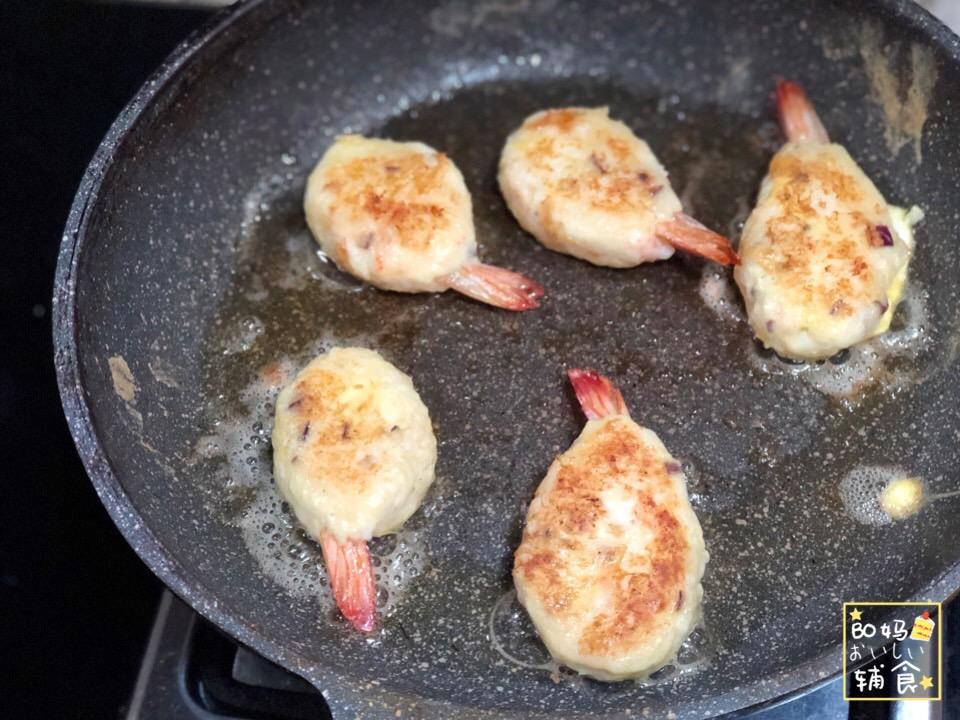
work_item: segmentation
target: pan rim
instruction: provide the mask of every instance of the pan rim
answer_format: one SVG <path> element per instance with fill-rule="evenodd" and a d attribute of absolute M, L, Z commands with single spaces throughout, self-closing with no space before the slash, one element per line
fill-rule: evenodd
<path fill-rule="evenodd" d="M 371 699 L 370 689 L 360 690 L 361 680 L 337 673 L 278 643 L 221 600 L 217 592 L 176 560 L 146 525 L 113 470 L 93 423 L 79 371 L 76 304 L 77 268 L 87 233 L 89 211 L 94 207 L 115 164 L 118 150 L 152 110 L 163 110 L 171 95 L 168 91 L 218 39 L 239 25 L 238 21 L 260 7 L 272 5 L 280 12 L 288 6 L 281 0 L 241 0 L 214 14 L 177 46 L 134 95 L 113 122 L 85 170 L 66 221 L 57 262 L 52 307 L 52 327 L 57 381 L 67 423 L 88 476 L 111 518 L 129 544 L 157 577 L 205 618 L 243 643 L 307 679 L 322 693 L 336 716 L 336 707 L 357 709 L 360 698 Z M 720 717 L 739 717 L 781 704 L 812 691 L 840 676 L 840 669 L 829 670 L 837 658 L 838 645 L 763 682 L 766 698 L 727 712 Z M 960 38 L 913 0 L 879 0 L 875 5 L 876 12 L 908 21 L 912 26 L 922 26 L 925 37 L 960 65 Z M 441 718 L 453 708 L 496 717 L 557 717 L 546 712 L 533 714 L 524 711 L 472 708 L 383 688 L 377 691 L 380 701 L 396 707 L 414 701 L 421 712 L 430 708 Z M 932 581 L 924 593 L 906 599 L 949 599 L 960 593 L 960 562 Z M 742 693 L 747 685 L 714 698 L 720 704 L 734 692 Z M 574 711 L 566 716 L 592 716 L 591 711 Z"/>
<path fill-rule="evenodd" d="M 200 578 L 195 577 L 172 556 L 144 522 L 116 476 L 95 430 L 80 375 L 75 297 L 77 281 L 77 267 L 87 227 L 87 213 L 99 198 L 103 184 L 115 162 L 116 152 L 141 121 L 146 110 L 162 99 L 168 89 L 187 67 L 191 60 L 232 27 L 238 19 L 263 4 L 266 0 L 238 0 L 235 4 L 216 12 L 176 46 L 127 103 L 113 122 L 91 159 L 80 182 L 65 225 L 56 267 L 52 311 L 55 368 L 61 400 L 68 426 L 90 481 L 113 521 L 132 548 L 163 583 L 204 617 L 248 646 L 259 648 L 272 660 L 288 666 L 293 660 L 298 673 L 306 677 L 311 664 L 303 656 L 286 650 L 224 608 Z"/>

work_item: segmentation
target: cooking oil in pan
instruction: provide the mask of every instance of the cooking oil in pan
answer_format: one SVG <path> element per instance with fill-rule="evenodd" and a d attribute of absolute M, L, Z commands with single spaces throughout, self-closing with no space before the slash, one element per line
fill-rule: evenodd
<path fill-rule="evenodd" d="M 699 285 L 699 294 L 705 305 L 722 320 L 737 323 L 746 321 L 741 301 L 728 270 L 714 263 L 705 263 L 701 272 L 701 277 Z"/>
<path fill-rule="evenodd" d="M 317 601 L 326 612 L 334 613 L 334 605 L 319 546 L 297 523 L 288 506 L 278 494 L 273 484 L 262 486 L 255 499 L 238 520 L 247 549 L 256 560 L 263 573 L 296 599 Z M 378 607 L 382 616 L 389 616 L 401 600 L 410 582 L 425 571 L 427 554 L 422 529 L 412 522 L 395 534 L 374 539 L 370 544 L 371 559 L 376 580 Z"/>
<path fill-rule="evenodd" d="M 857 405 L 871 388 L 879 387 L 892 391 L 899 391 L 924 379 L 916 359 L 927 343 L 927 293 L 914 282 L 909 287 L 895 314 L 890 330 L 840 353 L 825 361 L 815 362 L 799 362 L 786 360 L 765 349 L 752 337 L 744 348 L 754 368 L 764 374 L 793 376 L 809 384 L 821 393 L 845 406 L 851 407 Z"/>
<path fill-rule="evenodd" d="M 752 366 L 762 374 L 794 376 L 806 382 L 820 392 L 844 405 L 851 406 L 861 401 L 869 388 L 879 386 L 896 391 L 922 380 L 924 376 L 917 372 L 915 359 L 927 342 L 927 293 L 915 282 L 911 281 L 896 311 L 892 325 L 888 331 L 821 362 L 801 362 L 786 360 L 761 346 L 750 333 L 744 351 Z M 729 269 L 708 262 L 703 267 L 698 288 L 701 301 L 723 322 L 746 325 L 747 320 L 742 301 Z M 732 237 L 739 235 L 750 209 L 742 206 L 731 222 L 730 233 Z"/>
<path fill-rule="evenodd" d="M 921 478 L 913 476 L 898 467 L 880 466 L 860 466 L 848 473 L 840 483 L 840 496 L 847 513 L 854 519 L 864 524 L 879 526 L 906 519 L 915 515 L 932 502 L 960 495 L 960 490 L 935 494 L 929 493 L 926 484 Z"/>
<path fill-rule="evenodd" d="M 377 291 L 338 271 L 317 249 L 304 224 L 301 207 L 303 181 L 309 168 L 301 167 L 278 183 L 268 182 L 249 203 L 250 214 L 240 237 L 233 292 L 220 309 L 219 326 L 211 333 L 205 375 L 209 398 L 219 396 L 208 414 L 211 424 L 207 441 L 223 474 L 211 481 L 211 498 L 230 493 L 222 479 L 237 485 L 237 501 L 220 507 L 220 515 L 240 528 L 239 538 L 278 591 L 335 614 L 318 546 L 301 531 L 271 484 L 269 435 L 275 391 L 312 356 L 333 342 L 372 346 L 407 371 L 433 369 L 442 382 L 429 406 L 455 422 L 461 417 L 443 404 L 456 382 L 424 359 L 446 346 L 436 341 L 462 337 L 455 332 L 435 330 L 474 320 L 482 331 L 485 319 L 462 299 L 430 295 L 408 296 Z M 503 113 L 501 103 L 471 105 L 451 119 L 448 107 L 425 108 L 418 119 L 411 114 L 372 131 L 385 136 L 422 139 L 448 151 L 461 165 L 474 196 L 478 233 L 485 253 L 531 263 L 550 287 L 552 302 L 568 301 L 581 291 L 593 297 L 594 271 L 548 254 L 518 232 L 496 191 L 495 174 L 498 144 L 475 142 L 471 132 L 450 139 L 446 134 L 466 121 L 502 139 L 530 111 L 576 97 L 586 103 L 612 103 L 616 114 L 645 129 L 653 121 L 661 130 L 651 136 L 680 192 L 703 177 L 702 186 L 687 191 L 692 213 L 716 229 L 739 224 L 749 210 L 749 194 L 735 188 L 758 186 L 770 148 L 761 143 L 738 144 L 737 137 L 716 135 L 713 126 L 732 127 L 728 122 L 713 122 L 701 140 L 688 121 L 673 121 L 666 111 L 651 118 L 634 99 L 603 89 L 581 96 L 561 86 L 554 96 L 532 95 Z M 486 638 L 478 638 L 487 655 L 517 673 L 534 673 L 579 687 L 593 683 L 558 665 L 548 654 L 512 590 L 494 604 L 478 610 L 490 614 Z M 394 607 L 402 618 L 411 580 L 427 586 L 438 576 L 447 585 L 439 546 L 430 562 L 423 541 L 427 520 L 420 511 L 400 535 L 371 542 L 384 615 Z M 728 275 L 708 266 L 703 275 L 724 319 L 715 323 L 729 338 L 739 366 L 773 374 L 797 373 L 797 368 L 759 353 L 745 324 L 740 297 Z M 549 301 L 542 314 L 517 317 L 499 316 L 495 335 L 483 337 L 466 362 L 489 346 L 528 324 L 541 346 L 564 357 L 571 346 L 583 345 L 596 358 L 598 348 L 617 349 L 600 333 L 595 343 L 589 332 L 574 339 L 563 329 L 570 319 L 551 316 Z M 721 645 L 700 627 L 681 647 L 676 662 L 631 685 L 668 684 L 710 665 Z M 699 299 L 688 283 L 690 264 L 680 258 L 655 269 L 685 291 L 668 295 L 680 324 Z M 717 162 L 697 168 L 712 147 L 734 142 L 741 163 L 729 168 Z M 889 353 L 892 360 L 912 362 L 917 344 L 906 335 L 873 340 L 902 342 L 905 350 Z M 922 325 L 908 296 L 897 332 Z M 503 385 L 470 387 L 475 402 L 503 393 Z M 715 509 L 716 496 L 690 490 L 698 511 Z M 638 292 L 639 282 L 626 284 L 641 311 L 652 295 Z M 577 267 L 588 283 L 557 283 Z M 633 354 L 621 373 L 639 373 L 641 356 Z M 738 137 L 754 135 L 755 121 L 728 132 Z M 503 579 L 499 563 L 489 587 L 495 598 Z M 729 610 L 719 592 L 714 613 L 721 621 Z M 630 279 L 654 278 L 654 267 L 630 272 Z M 800 382 L 813 380 L 816 368 L 804 368 Z M 660 291 L 663 277 L 649 283 Z M 923 311 L 923 294 L 917 286 L 919 307 Z M 236 352 L 223 352 L 237 344 L 245 346 Z M 515 343 L 529 352 L 537 345 Z M 262 436 L 266 442 L 250 443 L 252 436 Z M 737 345 L 750 336 L 750 348 Z M 380 634 L 372 642 L 390 643 Z M 440 421 L 439 430 L 453 433 Z M 717 469 L 704 461 L 704 470 Z"/>
<path fill-rule="evenodd" d="M 515 590 L 511 588 L 498 599 L 494 605 L 489 617 L 489 636 L 492 648 L 509 663 L 524 668 L 560 674 L 560 666 L 552 658 L 538 636 L 525 610 L 519 603 Z"/>
<path fill-rule="evenodd" d="M 552 658 L 540 639 L 526 611 L 518 600 L 515 589 L 511 588 L 495 602 L 489 616 L 489 637 L 491 646 L 497 654 L 510 664 L 521 668 L 548 673 L 553 681 L 579 685 L 586 683 L 589 679 L 562 665 Z M 644 686 L 662 684 L 699 671 L 708 665 L 715 653 L 702 619 L 669 662 L 646 677 L 631 681 Z"/>
<path fill-rule="evenodd" d="M 335 607 L 324 568 L 319 545 L 303 531 L 273 483 L 270 444 L 275 401 L 279 391 L 309 359 L 337 345 L 370 345 L 370 337 L 337 338 L 328 336 L 309 343 L 297 357 L 283 356 L 251 372 L 255 378 L 238 392 L 239 408 L 230 409 L 225 405 L 215 405 L 209 433 L 201 437 L 195 449 L 195 456 L 199 461 L 221 461 L 222 492 L 237 497 L 238 502 L 227 504 L 229 520 L 240 528 L 244 544 L 264 574 L 295 599 L 318 602 L 330 615 L 335 614 Z M 389 616 L 400 601 L 410 581 L 425 571 L 427 555 L 423 533 L 413 520 L 397 534 L 372 540 L 370 547 L 378 591 L 377 603 L 382 616 Z M 240 330 L 247 325 L 241 321 Z"/>

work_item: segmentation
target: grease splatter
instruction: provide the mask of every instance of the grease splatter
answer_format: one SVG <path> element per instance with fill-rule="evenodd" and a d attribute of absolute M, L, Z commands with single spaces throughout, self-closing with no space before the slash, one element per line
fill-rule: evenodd
<path fill-rule="evenodd" d="M 122 356 L 113 356 L 108 359 L 108 363 L 115 393 L 126 403 L 134 403 L 138 389 L 136 382 L 128 364 Z"/>
<path fill-rule="evenodd" d="M 937 71 L 933 50 L 918 44 L 911 44 L 907 50 L 900 42 L 884 44 L 882 31 L 879 25 L 868 23 L 863 26 L 860 35 L 860 53 L 871 87 L 871 97 L 883 111 L 886 123 L 885 140 L 889 151 L 895 155 L 912 140 L 917 164 L 922 161 L 921 143 L 923 128 L 928 116 L 928 109 L 937 77 Z"/>

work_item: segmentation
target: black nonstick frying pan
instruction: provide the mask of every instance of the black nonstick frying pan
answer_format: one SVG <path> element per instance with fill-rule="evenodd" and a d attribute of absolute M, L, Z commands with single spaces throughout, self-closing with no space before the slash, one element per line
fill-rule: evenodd
<path fill-rule="evenodd" d="M 269 0 L 239 4 L 181 46 L 122 112 L 86 172 L 64 234 L 55 293 L 56 362 L 67 419 L 94 486 L 129 542 L 169 586 L 228 633 L 322 689 L 336 717 L 543 717 L 710 716 L 762 704 L 818 683 L 840 670 L 840 603 L 845 600 L 945 599 L 960 585 L 959 501 L 939 499 L 911 518 L 891 523 L 878 512 L 876 489 L 898 473 L 922 478 L 929 496 L 959 488 L 960 154 L 960 45 L 947 29 L 909 2 L 560 2 L 556 0 L 324 3 Z M 624 271 L 601 269 L 543 249 L 517 227 L 496 190 L 495 167 L 504 138 L 527 114 L 550 105 L 606 105 L 652 144 L 692 215 L 735 238 L 780 138 L 770 94 L 779 76 L 803 82 L 833 138 L 846 145 L 892 203 L 924 207 L 908 291 L 889 335 L 818 365 L 790 365 L 756 347 L 726 273 L 686 257 Z M 593 366 L 616 379 L 635 415 L 684 460 L 711 557 L 704 580 L 704 623 L 674 665 L 645 683 L 600 684 L 550 665 L 511 593 L 510 566 L 528 501 L 555 454 L 567 447 L 582 424 L 562 371 L 577 366 Z M 384 618 L 380 632 L 366 638 L 347 628 L 330 603 L 317 547 L 299 531 L 271 485 L 269 441 L 272 393 L 284 374 L 333 343 L 373 346 L 413 377 L 434 419 L 440 446 L 437 487 L 400 535 L 375 542 Z M 305 176 L 336 134 L 347 131 L 424 141 L 451 155 L 467 177 L 484 259 L 523 272 L 548 289 L 540 310 L 511 315 L 454 295 L 399 295 L 364 287 L 318 257 L 301 213 Z"/>

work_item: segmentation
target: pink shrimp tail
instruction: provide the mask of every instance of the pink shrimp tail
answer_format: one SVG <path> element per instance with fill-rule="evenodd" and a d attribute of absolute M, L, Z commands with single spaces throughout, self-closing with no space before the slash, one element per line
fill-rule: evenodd
<path fill-rule="evenodd" d="M 539 307 L 539 300 L 544 294 L 544 289 L 537 283 L 521 274 L 503 268 L 479 263 L 467 265 L 447 278 L 451 288 L 476 300 L 498 307 L 515 311 L 523 311 Z"/>
<path fill-rule="evenodd" d="M 655 230 L 657 238 L 685 252 L 703 257 L 723 265 L 739 265 L 739 257 L 727 238 L 709 229 L 685 213 L 676 213 L 672 219 L 658 223 Z"/>
<path fill-rule="evenodd" d="M 567 373 L 581 407 L 588 419 L 594 420 L 617 415 L 629 415 L 628 411 L 622 396 L 620 392 L 609 379 L 590 369 L 569 369 Z"/>
<path fill-rule="evenodd" d="M 332 533 L 322 533 L 320 540 L 324 560 L 336 603 L 344 617 L 360 632 L 370 632 L 376 627 L 376 591 L 374 574 L 366 541 L 360 540 L 339 541 Z"/>
<path fill-rule="evenodd" d="M 777 106 L 780 123 L 783 131 L 789 141 L 808 140 L 826 144 L 830 142 L 829 137 L 814 108 L 800 84 L 780 79 L 777 84 L 776 90 Z"/>

